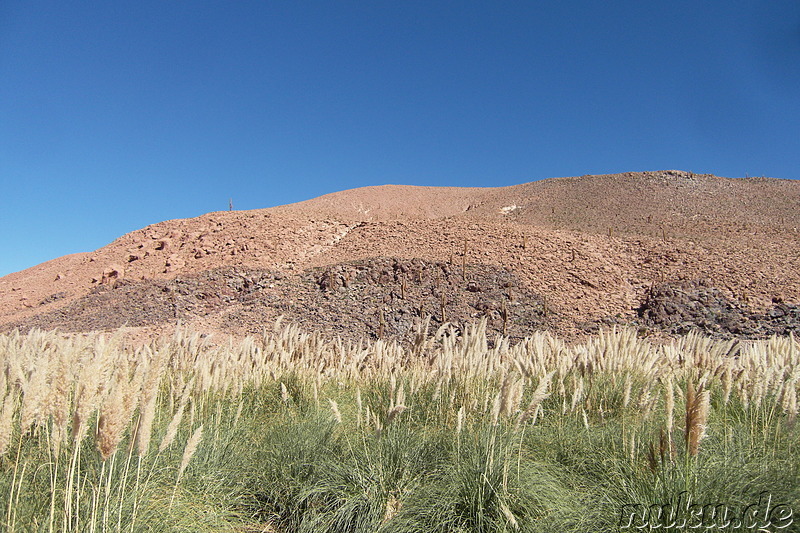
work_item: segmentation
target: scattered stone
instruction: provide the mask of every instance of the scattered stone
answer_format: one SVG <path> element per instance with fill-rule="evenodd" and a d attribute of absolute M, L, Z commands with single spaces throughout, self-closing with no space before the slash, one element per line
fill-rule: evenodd
<path fill-rule="evenodd" d="M 100 284 L 106 284 L 111 283 L 115 281 L 123 279 L 124 275 L 124 268 L 117 264 L 113 264 L 103 270 L 102 276 L 100 280 Z"/>
<path fill-rule="evenodd" d="M 757 313 L 745 302 L 729 299 L 717 288 L 710 286 L 706 280 L 664 283 L 651 289 L 645 299 L 637 310 L 638 324 L 676 335 L 682 335 L 694 330 L 698 330 L 707 335 L 718 338 L 763 338 L 776 335 L 800 334 L 800 306 L 777 303 L 764 313 Z"/>
<path fill-rule="evenodd" d="M 61 291 L 51 295 L 39 302 L 39 305 L 43 305 L 51 303 L 56 301 L 62 299 L 67 296 L 67 292 Z"/>
<path fill-rule="evenodd" d="M 469 282 L 466 287 L 467 291 L 475 293 L 480 292 L 483 290 L 481 288 L 477 283 L 473 282 Z"/>

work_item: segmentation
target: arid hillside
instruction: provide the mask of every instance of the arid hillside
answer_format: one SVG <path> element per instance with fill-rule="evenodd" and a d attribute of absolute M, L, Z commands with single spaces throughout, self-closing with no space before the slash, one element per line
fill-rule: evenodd
<path fill-rule="evenodd" d="M 62 257 L 0 279 L 0 331 L 36 327 L 75 331 L 125 329 L 130 334 L 144 336 L 169 329 L 179 322 L 207 331 L 240 334 L 259 331 L 282 315 L 309 328 L 352 338 L 363 336 L 408 339 L 421 321 L 428 320 L 431 327 L 486 317 L 491 330 L 517 338 L 546 327 L 575 338 L 609 324 L 637 324 L 644 333 L 681 333 L 696 327 L 713 335 L 754 337 L 800 331 L 800 193 L 800 182 L 762 178 L 734 179 L 672 171 L 550 179 L 504 188 L 435 188 L 387 185 L 340 192 L 292 205 L 248 211 L 215 212 L 192 219 L 163 221 L 123 236 L 97 251 Z"/>

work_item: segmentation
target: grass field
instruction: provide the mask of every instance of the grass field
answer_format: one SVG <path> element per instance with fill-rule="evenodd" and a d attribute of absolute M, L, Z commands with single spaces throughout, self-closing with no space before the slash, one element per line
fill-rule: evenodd
<path fill-rule="evenodd" d="M 279 324 L 259 337 L 221 346 L 187 330 L 135 350 L 108 336 L 67 336 L 41 331 L 0 336 L 0 523 L 3 531 L 229 531 L 233 532 L 354 531 L 512 531 L 595 532 L 646 529 L 665 531 L 800 531 L 800 430 L 796 424 L 800 345 L 792 337 L 756 342 L 722 342 L 691 335 L 661 346 L 638 338 L 633 330 L 608 331 L 573 347 L 545 333 L 511 346 L 505 339 L 488 339 L 480 322 L 459 335 L 446 327 L 430 333 L 423 323 L 410 348 L 380 341 L 351 344 L 328 340 Z"/>

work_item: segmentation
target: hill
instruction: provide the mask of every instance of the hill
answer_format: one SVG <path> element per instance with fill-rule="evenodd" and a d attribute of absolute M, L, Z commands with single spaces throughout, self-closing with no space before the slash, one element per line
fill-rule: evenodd
<path fill-rule="evenodd" d="M 761 336 L 800 330 L 800 268 L 800 182 L 762 178 L 733 179 L 675 171 L 664 171 L 550 179 L 503 188 L 443 188 L 388 185 L 338 192 L 304 202 L 267 209 L 211 213 L 195 218 L 161 222 L 125 235 L 95 252 L 64 256 L 0 279 L 0 331 L 41 327 L 71 331 L 110 330 L 125 326 L 128 334 L 145 336 L 172 328 L 179 322 L 208 331 L 242 334 L 259 331 L 282 315 L 309 328 L 352 338 L 364 335 L 408 339 L 420 321 L 429 318 L 431 325 L 487 318 L 490 329 L 518 338 L 544 327 L 575 338 L 609 324 L 638 324 L 644 332 L 682 333 L 696 327 L 717 336 Z"/>

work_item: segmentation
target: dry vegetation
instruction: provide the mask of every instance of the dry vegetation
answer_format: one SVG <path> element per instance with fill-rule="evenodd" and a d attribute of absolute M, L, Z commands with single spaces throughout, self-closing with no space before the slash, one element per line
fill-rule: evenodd
<path fill-rule="evenodd" d="M 760 341 L 715 341 L 693 334 L 660 346 L 638 338 L 633 330 L 605 331 L 583 343 L 572 346 L 545 332 L 513 345 L 506 338 L 487 339 L 484 321 L 459 334 L 446 325 L 433 332 L 422 322 L 411 347 L 383 341 L 354 343 L 326 339 L 279 323 L 271 330 L 237 343 L 212 343 L 210 338 L 183 330 L 143 347 L 129 348 L 118 338 L 97 335 L 67 336 L 37 330 L 0 336 L 0 484 L 3 488 L 0 521 L 6 531 L 614 531 L 622 504 L 664 504 L 686 490 L 698 501 L 719 501 L 745 506 L 765 490 L 800 513 L 800 435 L 796 426 L 800 346 L 792 336 Z"/>

